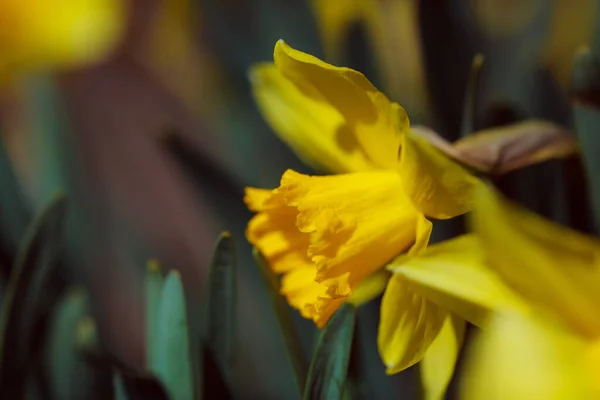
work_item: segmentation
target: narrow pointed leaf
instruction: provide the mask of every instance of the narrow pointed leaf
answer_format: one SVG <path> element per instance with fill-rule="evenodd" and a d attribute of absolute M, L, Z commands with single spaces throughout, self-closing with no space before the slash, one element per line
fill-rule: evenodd
<path fill-rule="evenodd" d="M 582 48 L 575 56 L 571 80 L 571 88 L 575 95 L 576 102 L 582 103 L 594 103 L 598 106 L 598 93 L 600 90 L 600 54 L 594 54 L 587 48 Z"/>
<path fill-rule="evenodd" d="M 114 374 L 114 382 L 115 396 L 116 400 L 169 400 L 170 398 L 165 389 L 157 379 L 150 375 L 134 374 L 121 371 Z M 175 396 L 173 399 L 177 399 Z"/>
<path fill-rule="evenodd" d="M 600 149 L 600 136 L 597 129 L 600 125 L 600 63 L 596 55 L 587 52 L 578 55 L 573 70 L 573 84 L 575 92 L 574 118 L 577 138 L 579 139 L 583 162 L 586 169 L 596 230 L 600 229 L 600 176 L 597 172 L 600 167 L 600 160 L 598 156 Z"/>
<path fill-rule="evenodd" d="M 228 373 L 228 369 L 232 362 L 235 343 L 236 293 L 237 289 L 236 270 L 236 258 L 234 242 L 229 232 L 223 232 L 216 241 L 210 266 L 207 288 L 206 330 L 204 340 L 206 346 L 203 350 L 201 356 L 203 371 L 204 396 L 208 399 L 227 399 L 232 398 Z"/>
<path fill-rule="evenodd" d="M 236 294 L 236 257 L 233 239 L 228 232 L 224 232 L 218 238 L 215 246 L 211 263 L 207 289 L 208 295 L 207 303 L 206 342 L 219 362 L 225 367 L 232 361 L 235 338 Z"/>
<path fill-rule="evenodd" d="M 596 55 L 600 57 L 600 4 L 595 0 L 595 5 L 594 28 L 592 40 L 592 52 Z"/>
<path fill-rule="evenodd" d="M 83 288 L 75 287 L 68 291 L 65 297 L 60 300 L 51 324 L 45 368 L 49 377 L 50 393 L 54 399 L 84 399 L 96 394 L 93 387 L 95 382 L 100 376 L 94 368 L 84 361 L 73 344 L 78 322 L 89 313 L 89 302 L 87 294 Z"/>
<path fill-rule="evenodd" d="M 473 59 L 465 96 L 465 99 L 462 118 L 461 137 L 466 137 L 472 134 L 475 130 L 475 120 L 477 113 L 479 82 L 480 83 L 481 70 L 484 62 L 484 58 L 482 54 L 477 54 Z"/>
<path fill-rule="evenodd" d="M 157 329 L 151 363 L 152 369 L 156 374 L 173 400 L 190 400 L 194 398 L 194 391 L 192 365 L 190 354 L 189 330 L 187 319 L 184 292 L 179 272 L 172 271 L 166 278 L 158 307 L 157 320 Z"/>
<path fill-rule="evenodd" d="M 113 379 L 114 399 L 117 400 L 128 400 L 124 385 L 123 380 L 120 374 L 116 373 L 113 375 Z"/>
<path fill-rule="evenodd" d="M 253 256 L 262 276 L 274 309 L 287 353 L 288 359 L 294 372 L 294 376 L 299 395 L 304 392 L 307 373 L 307 363 L 298 334 L 294 326 L 290 308 L 283 297 L 280 293 L 280 283 L 277 278 L 271 271 L 265 259 L 255 247 L 253 250 Z"/>
<path fill-rule="evenodd" d="M 587 177 L 590 190 L 591 202 L 596 229 L 600 229 L 600 175 L 596 172 L 600 170 L 600 159 L 598 155 L 600 151 L 600 135 L 598 135 L 598 128 L 600 125 L 600 110 L 593 107 L 582 105 L 575 105 L 574 110 L 575 122 L 577 135 L 581 144 L 583 162 L 587 171 Z"/>
<path fill-rule="evenodd" d="M 0 143 L 0 186 L 2 189 L 0 192 L 0 277 L 7 279 L 14 263 L 14 258 L 17 251 L 18 245 L 25 232 L 30 216 L 30 212 L 27 207 L 22 192 L 2 143 Z"/>
<path fill-rule="evenodd" d="M 146 270 L 145 283 L 146 309 L 146 324 L 147 358 L 147 364 L 150 366 L 152 360 L 156 357 L 153 353 L 156 348 L 154 344 L 156 341 L 158 308 L 161 296 L 164 279 L 160 264 L 156 261 L 153 260 L 148 262 Z"/>
<path fill-rule="evenodd" d="M 362 331 L 357 321 L 354 331 L 350 353 L 351 351 L 348 367 L 348 371 L 343 396 L 343 400 L 360 400 L 367 396 L 367 389 L 369 385 L 367 370 L 370 366 L 369 361 L 364 355 L 362 345 L 369 340 Z M 357 319 L 359 306 L 351 302 L 357 309 Z"/>
<path fill-rule="evenodd" d="M 105 350 L 99 340 L 96 324 L 95 320 L 90 316 L 85 316 L 78 321 L 75 330 L 74 344 L 81 355 L 91 361 L 104 361 L 106 358 Z"/>
<path fill-rule="evenodd" d="M 57 258 L 62 242 L 61 234 L 65 215 L 65 196 L 59 195 L 53 200 L 30 225 L 19 248 L 13 269 L 2 302 L 2 307 L 0 323 L 0 398 L 19 398 L 22 393 L 27 369 L 32 367 L 30 358 L 33 353 L 33 335 L 42 293 L 44 289 L 44 284 L 50 268 Z"/>
<path fill-rule="evenodd" d="M 354 331 L 356 310 L 351 304 L 344 304 L 332 317 L 322 332 L 319 342 L 312 359 L 304 394 L 304 400 L 322 399 L 326 400 L 342 399 L 343 391 L 346 381 Z"/>

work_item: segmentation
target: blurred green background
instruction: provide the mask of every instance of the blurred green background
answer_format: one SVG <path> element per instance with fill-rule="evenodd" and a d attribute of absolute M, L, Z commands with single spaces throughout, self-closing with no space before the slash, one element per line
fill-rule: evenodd
<path fill-rule="evenodd" d="M 50 274 L 47 307 L 75 328 L 83 316 L 93 315 L 102 344 L 129 366 L 146 365 L 144 286 L 147 260 L 158 259 L 165 269 L 180 270 L 185 290 L 192 338 L 201 334 L 202 298 L 215 239 L 223 229 L 232 232 L 238 256 L 236 357 L 231 378 L 241 399 L 295 399 L 297 394 L 272 307 L 243 232 L 251 215 L 242 202 L 244 186 L 275 187 L 286 168 L 309 172 L 263 121 L 252 99 L 247 73 L 250 64 L 272 60 L 273 45 L 281 38 L 294 47 L 333 63 L 358 69 L 392 100 L 404 105 L 413 124 L 426 124 L 451 141 L 464 135 L 463 112 L 472 60 L 478 52 L 486 57 L 475 95 L 473 126 L 475 130 L 531 118 L 543 118 L 573 129 L 571 102 L 571 71 L 577 50 L 590 41 L 597 4 L 590 0 L 362 0 L 122 0 L 126 13 L 125 32 L 116 47 L 99 61 L 72 68 L 35 68 L 0 87 L 0 128 L 2 135 L 0 198 L 2 293 L 20 241 L 30 220 L 58 191 L 66 194 L 68 203 L 63 252 Z M 550 161 L 503 176 L 495 183 L 509 196 L 552 219 L 587 232 L 593 229 L 579 160 Z M 418 398 L 420 389 L 415 369 L 386 377 L 376 347 L 378 300 L 359 309 L 357 351 L 361 367 L 361 398 Z M 111 398 L 110 380 L 66 349 L 50 346 L 42 369 L 47 393 L 58 399 Z M 316 328 L 293 312 L 307 357 L 315 346 Z M 433 241 L 453 236 L 463 229 L 460 220 L 435 225 Z M 56 332 L 55 322 L 48 322 L 35 334 L 52 341 L 71 333 Z"/>

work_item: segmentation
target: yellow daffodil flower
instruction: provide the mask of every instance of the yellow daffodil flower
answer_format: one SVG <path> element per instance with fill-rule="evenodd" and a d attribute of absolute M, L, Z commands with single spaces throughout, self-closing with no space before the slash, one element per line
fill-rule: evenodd
<path fill-rule="evenodd" d="M 599 398 L 600 341 L 600 241 L 557 225 L 502 199 L 488 188 L 478 192 L 473 221 L 474 233 L 429 248 L 420 255 L 403 261 L 392 268 L 396 279 L 409 281 L 417 292 L 483 328 L 483 332 L 470 351 L 461 389 L 461 399 L 548 399 Z"/>
<path fill-rule="evenodd" d="M 0 4 L 0 80 L 4 80 L 9 75 L 34 69 L 76 66 L 95 61 L 105 56 L 117 43 L 123 32 L 125 21 L 124 9 L 125 3 L 121 0 L 2 0 Z"/>
<path fill-rule="evenodd" d="M 399 105 L 391 102 L 360 73 L 351 69 L 330 65 L 312 56 L 293 49 L 280 40 L 274 50 L 274 64 L 256 65 L 250 73 L 255 98 L 265 118 L 284 141 L 308 164 L 339 175 L 309 176 L 289 170 L 284 173 L 279 187 L 273 190 L 247 188 L 245 200 L 249 208 L 257 213 L 248 225 L 247 234 L 249 241 L 263 253 L 275 273 L 282 274 L 282 291 L 290 304 L 321 328 L 340 304 L 346 301 L 366 278 L 380 270 L 398 254 L 424 247 L 428 241 L 432 223 L 427 218 L 448 218 L 467 212 L 471 205 L 471 189 L 478 181 L 457 164 L 451 161 L 427 142 L 411 134 L 407 115 Z"/>

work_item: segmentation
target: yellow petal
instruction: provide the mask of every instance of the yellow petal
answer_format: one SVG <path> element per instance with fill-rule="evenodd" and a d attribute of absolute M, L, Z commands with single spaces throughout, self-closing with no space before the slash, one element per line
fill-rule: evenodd
<path fill-rule="evenodd" d="M 454 373 L 456 363 L 462 347 L 466 325 L 465 320 L 453 315 L 449 315 L 446 319 L 442 328 L 435 340 L 433 341 L 420 364 L 421 372 L 421 377 L 425 400 L 439 400 L 444 399 L 445 393 Z"/>
<path fill-rule="evenodd" d="M 358 307 L 370 301 L 383 293 L 391 274 L 385 270 L 380 270 L 370 275 L 363 280 L 353 292 L 346 302 L 348 302 Z"/>
<path fill-rule="evenodd" d="M 258 212 L 264 208 L 264 204 L 271 195 L 272 190 L 249 187 L 248 186 L 245 190 L 244 202 L 251 211 Z"/>
<path fill-rule="evenodd" d="M 398 254 L 408 249 L 415 242 L 418 219 L 422 217 L 412 206 L 402 193 L 399 175 L 395 172 L 369 172 L 329 176 L 309 176 L 296 173 L 288 170 L 282 178 L 280 189 L 289 205 L 297 208 L 299 213 L 296 222 L 299 231 L 310 234 L 310 244 L 308 254 L 316 265 L 317 271 L 316 280 L 328 286 L 334 296 L 350 295 L 348 289 L 355 288 L 365 277 L 382 268 Z"/>
<path fill-rule="evenodd" d="M 402 180 L 404 191 L 413 202 L 416 208 L 428 216 L 439 219 L 450 218 L 470 211 L 473 205 L 473 192 L 479 181 L 462 167 L 435 148 L 423 138 L 408 133 L 403 138 L 400 161 L 398 167 Z"/>
<path fill-rule="evenodd" d="M 266 259 L 275 273 L 282 273 L 297 268 L 310 267 L 314 269 L 314 265 L 307 256 L 307 252 L 309 244 L 309 236 L 299 231 L 295 225 L 297 210 L 287 206 L 279 193 L 275 190 L 268 190 L 252 188 L 246 188 L 244 200 L 251 210 L 258 212 L 250 221 L 246 230 L 246 236 L 249 242 L 257 248 Z"/>
<path fill-rule="evenodd" d="M 124 30 L 125 20 L 123 1 L 117 0 L 80 0 L 76 1 L 66 0 L 2 0 L 0 4 L 0 73 L 33 68 L 66 67 L 74 66 L 96 61 L 106 56 L 118 42 Z"/>
<path fill-rule="evenodd" d="M 385 95 L 380 92 L 360 73 L 348 68 L 330 65 L 310 55 L 291 48 L 281 40 L 276 43 L 274 54 L 275 63 L 283 75 L 292 82 L 307 97 L 334 107 L 344 118 L 345 124 L 339 127 L 338 134 L 345 143 L 357 143 L 371 161 L 380 168 L 394 168 L 398 158 L 398 152 L 402 136 L 409 131 L 409 122 L 405 112 L 400 106 L 391 104 Z"/>
<path fill-rule="evenodd" d="M 496 274 L 485 266 L 483 251 L 479 242 L 474 234 L 468 234 L 457 238 L 432 245 L 415 256 L 401 256 L 392 262 L 388 267 L 393 273 L 403 277 L 414 285 L 415 290 L 422 295 L 473 323 L 479 326 L 485 326 L 488 319 L 494 312 L 512 309 L 526 312 L 526 307 L 499 278 Z"/>
<path fill-rule="evenodd" d="M 549 325 L 513 315 L 502 315 L 498 314 L 490 327 L 477 338 L 467 354 L 466 367 L 462 374 L 460 398 L 466 400 L 538 400 L 599 399 L 600 392 L 597 391 L 597 377 L 586 362 L 587 343 L 578 338 Z"/>
<path fill-rule="evenodd" d="M 390 280 L 384 294 L 381 306 L 381 316 L 378 333 L 378 345 L 380 354 L 387 368 L 386 373 L 391 374 L 402 371 L 420 361 L 440 331 L 448 313 L 413 290 L 413 286 L 401 276 L 395 275 Z"/>
<path fill-rule="evenodd" d="M 418 219 L 417 224 L 416 239 L 414 244 L 411 248 L 408 253 L 410 255 L 417 254 L 427 247 L 432 232 L 433 224 L 423 216 L 421 214 Z"/>
<path fill-rule="evenodd" d="M 351 134 L 344 135 L 345 120 L 341 113 L 331 105 L 305 95 L 290 81 L 283 76 L 274 64 L 259 64 L 252 67 L 250 71 L 250 79 L 255 100 L 264 118 L 283 141 L 307 164 L 321 171 L 336 173 L 363 171 L 375 168 L 375 166 L 360 148 Z"/>
<path fill-rule="evenodd" d="M 281 283 L 281 294 L 285 296 L 289 304 L 293 307 L 299 310 L 304 318 L 312 319 L 319 328 L 322 328 L 337 309 L 344 301 L 344 299 L 332 299 L 327 293 L 327 287 L 314 281 L 316 270 L 313 266 L 306 268 L 297 268 L 290 271 L 283 276 Z"/>
<path fill-rule="evenodd" d="M 398 174 L 394 171 L 378 171 L 328 176 L 308 176 L 289 170 L 282 177 L 280 187 L 270 191 L 253 188 L 246 188 L 245 201 L 249 207 L 258 213 L 250 220 L 246 233 L 247 238 L 265 257 L 274 272 L 283 274 L 282 291 L 290 305 L 300 310 L 303 316 L 312 319 L 320 328 L 338 307 L 351 296 L 362 283 L 366 284 L 351 301 L 362 302 L 379 294 L 387 277 L 373 274 L 383 269 L 392 258 L 413 246 L 426 246 L 432 224 L 416 211 L 402 192 Z"/>
<path fill-rule="evenodd" d="M 475 229 L 486 251 L 487 262 L 504 280 L 511 287 L 538 308 L 559 319 L 573 330 L 589 337 L 597 337 L 600 332 L 600 242 L 596 239 L 559 226 L 519 207 L 503 200 L 490 189 L 482 188 L 478 193 L 477 206 L 473 221 Z"/>
<path fill-rule="evenodd" d="M 314 268 L 308 267 L 306 268 L 298 268 L 291 271 L 283 276 L 281 282 L 281 294 L 286 296 L 290 305 L 300 310 L 304 317 L 308 318 L 305 307 L 319 297 L 325 295 L 326 287 L 315 282 L 314 279 L 316 271 Z"/>

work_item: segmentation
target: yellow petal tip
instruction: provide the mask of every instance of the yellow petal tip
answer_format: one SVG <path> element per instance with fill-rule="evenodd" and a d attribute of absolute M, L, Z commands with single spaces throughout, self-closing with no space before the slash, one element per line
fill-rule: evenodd
<path fill-rule="evenodd" d="M 289 45 L 282 39 L 281 38 L 276 42 L 274 51 L 275 53 L 279 51 L 287 52 L 288 48 L 289 50 Z"/>

